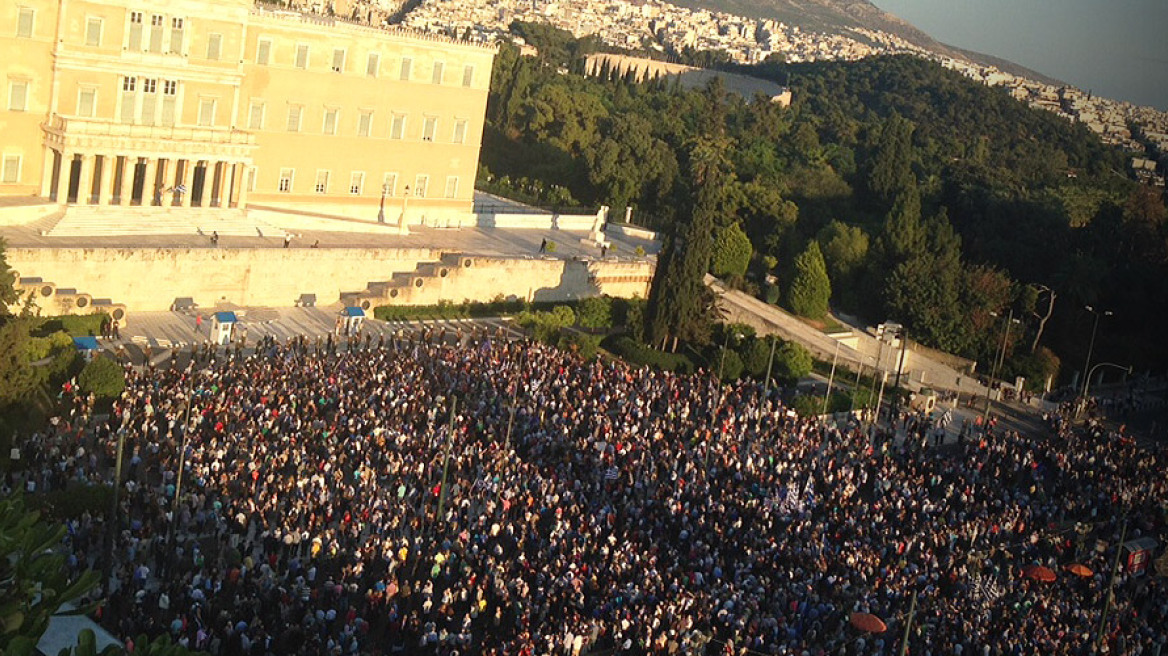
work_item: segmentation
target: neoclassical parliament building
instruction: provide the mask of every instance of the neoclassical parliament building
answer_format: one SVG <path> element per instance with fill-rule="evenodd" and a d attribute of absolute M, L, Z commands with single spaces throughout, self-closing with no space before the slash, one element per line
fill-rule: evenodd
<path fill-rule="evenodd" d="M 242 208 L 250 205 L 371 220 L 384 219 L 386 207 L 409 209 L 408 223 L 439 222 L 470 215 L 494 46 L 361 25 L 257 4 L 250 0 L 4 0 L 0 5 L 0 78 L 4 94 L 0 111 L 0 197 L 38 197 L 66 206 Z"/>

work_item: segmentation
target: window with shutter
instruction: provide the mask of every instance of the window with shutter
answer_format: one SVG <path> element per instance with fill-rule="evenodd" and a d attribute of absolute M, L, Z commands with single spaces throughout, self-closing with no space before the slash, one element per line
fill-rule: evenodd
<path fill-rule="evenodd" d="M 33 34 L 35 12 L 32 8 L 23 7 L 19 9 L 18 15 L 17 30 L 16 36 L 22 38 L 31 38 Z"/>
<path fill-rule="evenodd" d="M 21 155 L 5 155 L 3 158 L 3 163 L 0 169 L 0 183 L 11 184 L 20 182 L 20 175 Z"/>
<path fill-rule="evenodd" d="M 170 41 L 169 52 L 173 54 L 182 54 L 183 50 L 184 32 L 185 23 L 183 18 L 176 17 L 171 19 L 172 24 L 170 36 Z"/>
<path fill-rule="evenodd" d="M 250 106 L 248 128 L 254 130 L 259 130 L 263 129 L 264 114 L 265 106 L 263 102 L 253 102 Z"/>
<path fill-rule="evenodd" d="M 222 35 L 217 33 L 213 33 L 208 36 L 207 55 L 207 59 L 215 61 L 219 60 L 221 56 Z"/>
<path fill-rule="evenodd" d="M 268 65 L 271 51 L 272 43 L 268 40 L 260 40 L 257 46 L 256 63 L 260 65 Z"/>
<path fill-rule="evenodd" d="M 91 17 L 87 19 L 86 30 L 86 45 L 92 47 L 98 47 L 101 45 L 103 22 L 101 18 Z"/>

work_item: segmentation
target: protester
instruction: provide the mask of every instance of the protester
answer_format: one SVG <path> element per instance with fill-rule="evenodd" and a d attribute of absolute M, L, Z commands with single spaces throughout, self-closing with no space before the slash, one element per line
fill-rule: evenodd
<path fill-rule="evenodd" d="M 1121 568 L 1100 649 L 1095 644 L 1119 535 L 1165 537 L 1168 452 L 1073 431 L 1065 421 L 1049 436 L 992 429 L 941 448 L 851 426 L 842 430 L 795 416 L 759 384 L 742 382 L 723 388 L 707 373 L 685 376 L 580 358 L 544 345 L 475 338 L 457 346 L 398 338 L 341 352 L 329 342 L 262 340 L 253 356 L 214 359 L 206 369 L 128 369 L 127 391 L 95 431 L 81 431 L 93 402 L 74 395 L 71 411 L 48 435 L 35 435 L 31 478 L 39 490 L 58 489 L 70 480 L 108 481 L 120 437 L 125 454 L 111 591 L 100 621 L 118 635 L 161 634 L 216 655 L 267 654 L 895 654 L 915 595 L 909 654 L 1154 654 L 1168 638 L 1168 596 L 1160 579 L 1131 577 Z M 75 563 L 101 565 L 102 521 L 86 516 L 69 527 Z M 848 623 L 855 611 L 876 614 L 890 627 L 882 634 L 862 634 Z M 1048 584 L 1019 576 L 1032 563 L 1050 567 L 1058 577 Z M 1074 562 L 1095 573 L 1082 579 L 1063 569 Z"/>

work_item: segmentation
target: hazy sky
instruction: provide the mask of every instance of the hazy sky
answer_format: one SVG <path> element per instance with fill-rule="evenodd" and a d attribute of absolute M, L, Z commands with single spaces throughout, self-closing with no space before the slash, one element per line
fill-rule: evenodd
<path fill-rule="evenodd" d="M 872 0 L 877 6 L 904 19 L 943 43 L 1001 57 L 1096 94 L 1168 110 L 1168 0 Z"/>

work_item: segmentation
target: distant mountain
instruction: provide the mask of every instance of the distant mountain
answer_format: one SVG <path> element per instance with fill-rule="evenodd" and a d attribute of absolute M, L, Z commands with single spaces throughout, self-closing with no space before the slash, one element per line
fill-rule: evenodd
<path fill-rule="evenodd" d="M 990 55 L 955 48 L 939 42 L 906 21 L 879 8 L 866 0 L 671 0 L 675 4 L 692 9 L 705 9 L 754 18 L 764 18 L 778 20 L 805 30 L 828 33 L 849 33 L 852 29 L 860 27 L 894 34 L 918 46 L 930 51 L 995 67 L 1012 74 L 1056 85 L 1062 82 L 1016 64 Z"/>

